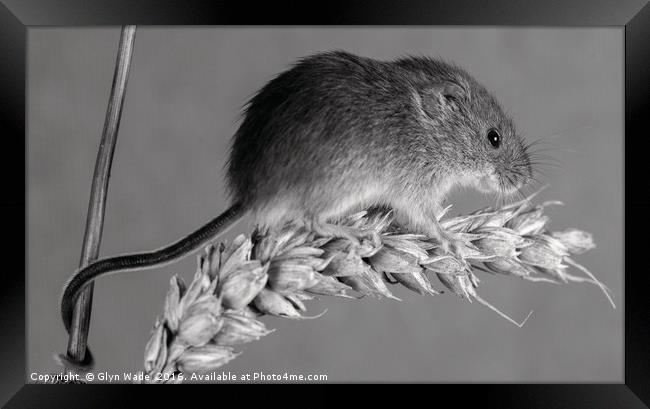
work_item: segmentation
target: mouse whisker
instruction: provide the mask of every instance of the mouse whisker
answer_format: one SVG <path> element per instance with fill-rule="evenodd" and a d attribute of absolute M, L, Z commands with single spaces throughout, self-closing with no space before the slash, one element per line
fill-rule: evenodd
<path fill-rule="evenodd" d="M 560 163 L 564 162 L 563 161 L 554 156 L 547 154 L 548 151 L 540 150 L 536 150 L 534 151 L 529 152 L 525 155 L 529 158 L 542 158 L 551 160 Z"/>
<path fill-rule="evenodd" d="M 524 180 L 524 185 L 527 185 L 533 182 L 539 185 L 543 184 L 540 180 L 539 181 L 535 175 L 536 174 L 530 175 L 524 170 L 520 170 L 524 167 L 520 166 L 515 166 L 511 169 L 512 173 L 513 173 L 520 177 Z M 547 175 L 543 172 L 541 172 L 537 167 L 535 171 L 547 177 Z"/>
<path fill-rule="evenodd" d="M 541 171 L 541 169 L 539 168 L 548 167 L 563 170 L 565 170 L 565 166 L 562 164 L 555 163 L 536 160 L 537 161 L 532 161 L 530 162 L 531 166 L 535 167 L 537 171 Z"/>
<path fill-rule="evenodd" d="M 544 148 L 549 151 L 556 152 L 561 152 L 578 153 L 578 151 L 574 149 L 569 148 L 558 145 L 557 140 L 551 140 L 563 135 L 562 132 L 558 134 L 550 135 L 551 136 L 537 138 L 531 141 L 524 144 L 524 150 L 528 151 L 533 148 Z"/>

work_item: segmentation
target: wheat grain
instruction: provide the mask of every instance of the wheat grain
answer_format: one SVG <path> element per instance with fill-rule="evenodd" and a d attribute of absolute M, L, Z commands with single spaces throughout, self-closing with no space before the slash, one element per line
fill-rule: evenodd
<path fill-rule="evenodd" d="M 519 277 L 535 282 L 543 281 L 556 283 L 589 282 L 599 286 L 614 307 L 609 290 L 586 269 L 569 257 L 596 247 L 589 233 L 574 228 L 552 233 L 547 228 L 549 218 L 544 213 L 545 208 L 560 202 L 548 202 L 534 206 L 531 201 L 535 194 L 521 201 L 498 209 L 485 208 L 468 215 L 441 219 L 441 226 L 464 242 L 455 256 L 443 252 L 439 242 L 423 235 L 404 232 L 393 223 L 390 211 L 372 210 L 355 214 L 340 222 L 352 232 L 365 232 L 356 243 L 346 238 L 323 237 L 301 226 L 287 224 L 280 231 L 251 237 L 239 236 L 229 245 L 209 246 L 201 256 L 193 279 L 187 288 L 178 276 L 172 278 L 161 318 L 157 319 L 145 349 L 144 382 L 179 382 L 183 379 L 171 374 L 212 371 L 237 357 L 234 347 L 256 340 L 272 332 L 257 318 L 264 314 L 296 319 L 314 318 L 320 316 L 307 316 L 304 302 L 323 295 L 350 298 L 368 296 L 400 300 L 389 290 L 389 284 L 399 284 L 419 294 L 438 295 L 429 278 L 428 273 L 453 293 L 471 302 L 477 300 L 520 327 L 530 315 L 519 324 L 479 297 L 476 291 L 479 281 L 473 270 Z M 575 276 L 565 271 L 572 265 L 587 276 Z M 375 240 L 368 239 L 368 232 L 374 233 Z"/>

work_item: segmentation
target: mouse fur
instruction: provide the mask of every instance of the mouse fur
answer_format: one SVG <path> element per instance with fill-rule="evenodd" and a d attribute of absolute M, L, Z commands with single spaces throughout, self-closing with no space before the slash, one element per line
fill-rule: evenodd
<path fill-rule="evenodd" d="M 467 72 L 454 64 L 426 57 L 406 57 L 391 61 L 382 61 L 333 50 L 306 57 L 273 79 L 250 100 L 245 108 L 243 121 L 233 138 L 227 169 L 227 183 L 233 202 L 241 203 L 252 213 L 255 225 L 271 227 L 289 220 L 322 223 L 340 218 L 353 211 L 375 205 L 388 206 L 394 210 L 398 220 L 405 228 L 437 236 L 440 231 L 436 218 L 446 194 L 455 187 L 470 186 L 486 192 L 512 193 L 532 178 L 532 170 L 526 148 L 513 123 L 493 96 Z M 496 150 L 485 137 L 491 128 L 497 129 L 502 137 L 501 146 Z"/>

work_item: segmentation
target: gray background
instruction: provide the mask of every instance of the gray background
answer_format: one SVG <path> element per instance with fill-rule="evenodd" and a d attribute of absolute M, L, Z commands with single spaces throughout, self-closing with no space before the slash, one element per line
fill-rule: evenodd
<path fill-rule="evenodd" d="M 304 321 L 263 318 L 277 332 L 243 347 L 243 354 L 222 369 L 238 374 L 254 371 L 327 374 L 331 381 L 621 382 L 623 377 L 623 173 L 623 31 L 619 28 L 342 28 L 140 28 L 136 36 L 135 50 L 112 174 L 101 255 L 155 249 L 188 233 L 225 209 L 223 171 L 229 139 L 238 125 L 241 105 L 261 86 L 296 59 L 310 53 L 337 48 L 385 60 L 410 53 L 444 57 L 458 62 L 495 93 L 528 138 L 550 137 L 551 155 L 562 162 L 562 168 L 545 167 L 542 180 L 551 185 L 540 198 L 563 200 L 567 206 L 550 209 L 552 228 L 579 227 L 594 233 L 598 248 L 577 258 L 612 289 L 619 309 L 613 310 L 595 286 L 584 284 L 554 285 L 481 274 L 480 295 L 517 319 L 532 309 L 536 312 L 521 330 L 476 303 L 472 304 L 446 294 L 429 299 L 395 288 L 402 301 L 323 299 L 309 304 L 311 315 L 329 309 L 321 319 Z M 31 28 L 28 34 L 28 241 L 27 328 L 29 372 L 58 371 L 51 353 L 64 351 L 67 338 L 60 321 L 58 304 L 61 286 L 78 264 L 92 173 L 113 73 L 119 28 Z M 156 316 L 160 314 L 171 274 L 179 273 L 189 282 L 195 267 L 194 256 L 170 267 L 102 278 L 96 285 L 90 340 L 100 370 L 116 373 L 141 369 L 144 346 Z M 473 210 L 489 203 L 483 195 L 461 191 L 448 198 L 457 212 Z M 226 237 L 248 230 L 245 222 Z"/>

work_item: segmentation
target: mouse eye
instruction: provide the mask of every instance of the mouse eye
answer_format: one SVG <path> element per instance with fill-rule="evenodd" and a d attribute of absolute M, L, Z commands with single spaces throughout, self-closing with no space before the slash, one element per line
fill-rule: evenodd
<path fill-rule="evenodd" d="M 487 136 L 488 139 L 493 148 L 497 148 L 500 146 L 501 142 L 501 136 L 497 130 L 493 128 L 488 131 Z"/>

